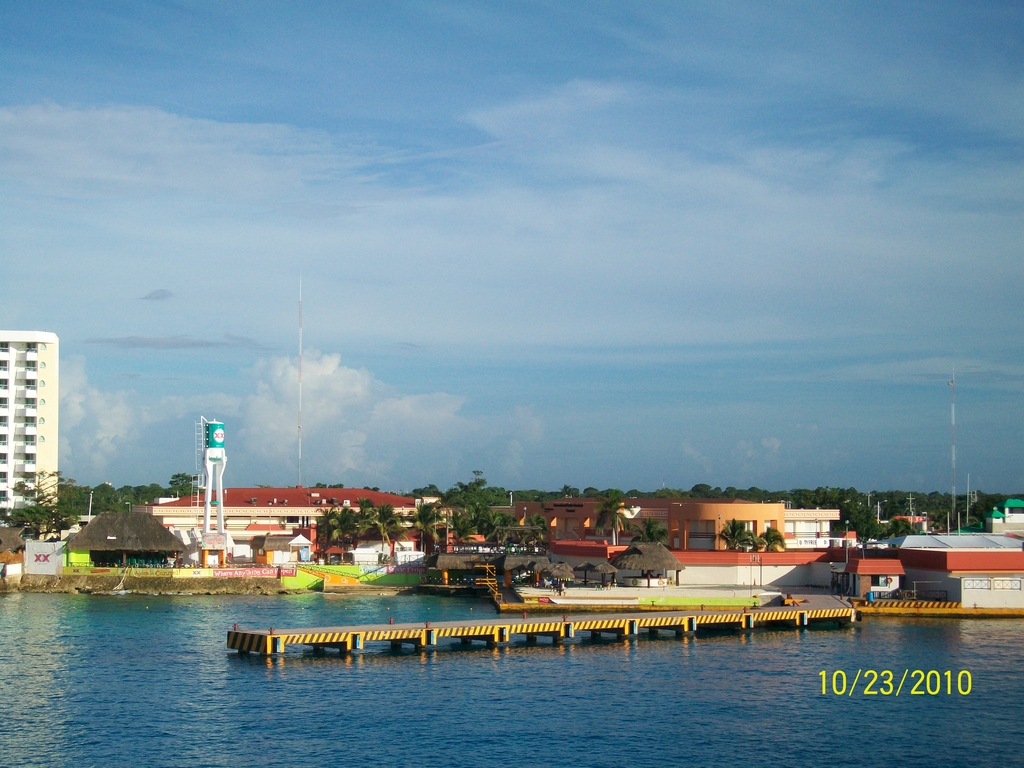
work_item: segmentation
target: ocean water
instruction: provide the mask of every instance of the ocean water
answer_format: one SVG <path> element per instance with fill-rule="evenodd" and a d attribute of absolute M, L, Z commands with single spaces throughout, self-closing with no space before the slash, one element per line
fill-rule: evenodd
<path fill-rule="evenodd" d="M 12 593 L 0 597 L 0 764 L 14 766 L 541 766 L 810 765 L 1003 766 L 1024 764 L 1020 741 L 1024 733 L 1024 621 L 871 620 L 843 629 L 773 630 L 619 642 L 574 640 L 560 646 L 447 648 L 423 653 L 375 648 L 347 657 L 317 655 L 294 646 L 281 658 L 244 657 L 224 648 L 229 626 L 292 627 L 399 621 L 435 621 L 494 616 L 484 601 L 411 596 L 83 596 Z M 922 681 L 919 695 L 910 692 L 914 678 L 909 675 L 899 695 L 863 695 L 866 669 L 893 670 L 898 684 L 904 670 L 951 671 L 949 695 L 945 675 Z M 845 696 L 831 690 L 836 669 L 848 674 Z M 971 672 L 970 694 L 956 691 L 961 669 Z M 860 689 L 848 694 L 858 669 L 862 671 Z M 820 693 L 825 669 L 828 693 Z"/>

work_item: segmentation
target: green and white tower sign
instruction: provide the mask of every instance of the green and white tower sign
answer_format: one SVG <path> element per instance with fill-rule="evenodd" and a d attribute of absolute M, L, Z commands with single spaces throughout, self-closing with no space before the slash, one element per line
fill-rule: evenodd
<path fill-rule="evenodd" d="M 211 421 L 201 417 L 202 431 L 204 442 L 203 459 L 205 479 L 204 486 L 204 521 L 203 530 L 204 538 L 211 533 L 210 520 L 212 507 L 217 506 L 217 533 L 223 538 L 225 533 L 223 476 L 226 462 L 224 423 L 215 420 Z"/>
<path fill-rule="evenodd" d="M 206 425 L 206 448 L 224 448 L 224 441 L 225 435 L 223 423 L 217 422 L 208 422 Z"/>

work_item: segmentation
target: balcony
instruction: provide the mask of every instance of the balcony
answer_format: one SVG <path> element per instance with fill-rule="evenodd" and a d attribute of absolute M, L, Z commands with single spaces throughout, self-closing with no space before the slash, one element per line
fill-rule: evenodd
<path fill-rule="evenodd" d="M 19 380 L 29 381 L 34 382 L 38 379 L 38 371 L 34 369 L 26 369 L 19 372 Z"/>
<path fill-rule="evenodd" d="M 38 352 L 35 350 L 29 350 L 25 352 L 25 361 L 38 361 Z"/>
<path fill-rule="evenodd" d="M 35 406 L 18 406 L 17 411 L 18 415 L 28 417 L 35 417 L 37 414 Z"/>
<path fill-rule="evenodd" d="M 17 464 L 15 469 L 20 472 L 27 473 L 34 473 L 37 471 L 35 462 L 22 462 Z"/>
<path fill-rule="evenodd" d="M 34 424 L 27 425 L 18 425 L 16 428 L 16 434 L 25 435 L 37 435 L 37 426 Z"/>

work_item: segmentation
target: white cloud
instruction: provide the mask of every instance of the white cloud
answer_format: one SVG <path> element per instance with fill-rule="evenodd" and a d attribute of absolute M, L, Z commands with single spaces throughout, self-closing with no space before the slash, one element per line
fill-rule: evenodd
<path fill-rule="evenodd" d="M 129 448 L 138 440 L 151 418 L 150 410 L 132 405 L 133 393 L 126 391 L 104 392 L 90 385 L 87 378 L 84 357 L 72 357 L 62 362 L 60 389 L 60 447 L 59 460 L 62 467 L 72 468 L 72 472 L 87 473 L 91 476 L 101 476 L 124 449 Z"/>
<path fill-rule="evenodd" d="M 683 455 L 702 470 L 705 478 L 710 477 L 712 470 L 712 465 L 710 460 L 699 451 L 687 440 L 683 440 L 681 444 Z"/>
<path fill-rule="evenodd" d="M 167 396 L 153 399 L 132 390 L 105 392 L 87 382 L 83 358 L 69 359 L 62 372 L 61 462 L 72 472 L 95 479 L 113 468 L 142 482 L 134 460 L 140 450 L 147 450 L 151 461 L 157 444 L 178 453 L 162 455 L 162 470 L 168 474 L 183 467 L 191 469 L 191 423 L 201 415 L 226 420 L 230 473 L 238 482 L 295 482 L 298 434 L 297 358 L 263 358 L 242 374 L 245 391 L 238 395 L 215 392 L 186 396 Z M 446 393 L 402 394 L 364 370 L 342 366 L 339 355 L 311 351 L 303 358 L 303 459 L 307 481 L 346 478 L 347 482 L 394 481 L 396 470 L 405 482 L 415 482 L 404 466 L 408 463 L 433 473 L 446 469 L 454 452 L 468 438 L 474 446 L 491 437 L 480 434 L 480 425 L 460 415 L 463 399 Z M 522 423 L 522 413 L 509 416 L 510 423 Z M 526 437 L 536 436 L 540 428 L 534 425 Z"/>

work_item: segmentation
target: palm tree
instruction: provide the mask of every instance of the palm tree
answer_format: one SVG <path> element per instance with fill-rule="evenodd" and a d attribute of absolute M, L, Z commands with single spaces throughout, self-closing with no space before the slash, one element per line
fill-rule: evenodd
<path fill-rule="evenodd" d="M 653 518 L 645 518 L 640 526 L 631 525 L 629 529 L 635 533 L 633 540 L 635 542 L 657 542 L 668 545 L 668 531 L 662 523 Z"/>
<path fill-rule="evenodd" d="M 528 531 L 524 539 L 530 542 L 541 544 L 546 544 L 549 536 L 549 528 L 547 520 L 542 514 L 535 514 L 526 518 L 525 525 L 533 528 L 536 530 Z"/>
<path fill-rule="evenodd" d="M 755 546 L 754 537 L 744 522 L 733 519 L 726 523 L 719 535 L 726 545 L 726 548 L 732 550 L 747 550 Z"/>
<path fill-rule="evenodd" d="M 602 498 L 597 508 L 597 526 L 602 529 L 611 531 L 613 546 L 618 544 L 618 531 L 626 528 L 626 519 L 622 512 L 623 503 L 621 491 L 610 491 L 606 497 Z"/>
<path fill-rule="evenodd" d="M 888 523 L 885 532 L 886 538 L 895 538 L 903 536 L 912 535 L 917 532 L 912 523 L 904 517 L 893 517 Z"/>
<path fill-rule="evenodd" d="M 389 549 L 391 558 L 394 558 L 394 539 L 403 537 L 405 528 L 403 519 L 397 515 L 393 506 L 389 504 L 383 504 L 377 507 L 371 507 L 371 512 L 362 522 L 362 530 L 373 530 L 379 535 L 384 545 Z"/>
<path fill-rule="evenodd" d="M 364 518 L 368 518 L 372 516 L 374 512 L 374 504 L 369 498 L 363 497 L 357 498 L 357 504 L 359 508 L 360 515 Z"/>
<path fill-rule="evenodd" d="M 770 552 L 777 552 L 784 551 L 786 547 L 785 537 L 781 531 L 775 528 L 768 527 L 761 538 L 764 543 L 764 550 Z"/>
<path fill-rule="evenodd" d="M 452 536 L 455 542 L 460 543 L 464 541 L 472 535 L 476 533 L 476 526 L 471 517 L 464 510 L 456 510 L 452 512 L 450 523 Z"/>
<path fill-rule="evenodd" d="M 318 529 L 317 537 L 320 543 L 321 549 L 325 549 L 339 542 L 344 546 L 351 546 L 360 531 L 360 520 L 358 514 L 349 506 L 338 507 L 334 506 L 324 516 Z"/>
<path fill-rule="evenodd" d="M 432 544 L 436 543 L 437 535 L 437 529 L 441 522 L 439 508 L 434 504 L 422 503 L 417 509 L 415 514 L 412 519 L 412 528 L 420 532 L 421 536 L 421 546 L 426 553 L 426 540 L 429 539 Z"/>
<path fill-rule="evenodd" d="M 490 537 L 496 528 L 495 513 L 486 503 L 474 503 L 466 504 L 465 509 L 466 514 L 470 515 L 477 532 L 486 537 Z"/>
<path fill-rule="evenodd" d="M 492 531 L 488 539 L 504 545 L 508 537 L 508 532 L 506 529 L 516 525 L 517 521 L 515 517 L 509 513 L 505 512 L 493 512 L 491 516 Z"/>

